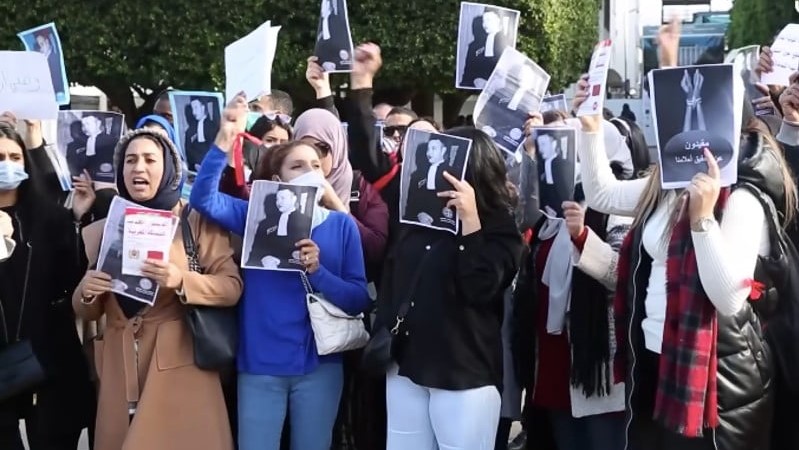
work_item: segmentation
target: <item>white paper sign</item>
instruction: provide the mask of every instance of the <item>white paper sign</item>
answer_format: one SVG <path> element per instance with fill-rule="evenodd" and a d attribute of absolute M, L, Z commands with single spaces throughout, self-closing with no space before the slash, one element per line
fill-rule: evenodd
<path fill-rule="evenodd" d="M 606 83 L 608 74 L 612 42 L 608 39 L 597 44 L 591 60 L 588 75 L 589 89 L 588 87 L 589 96 L 584 103 L 582 103 L 576 114 L 578 117 L 602 113 L 604 106 L 604 102 L 606 95 Z"/>
<path fill-rule="evenodd" d="M 11 111 L 18 119 L 39 120 L 55 120 L 58 116 L 58 107 L 55 96 L 49 67 L 45 56 L 39 52 L 15 51 L 0 51 L 0 111 Z"/>
<path fill-rule="evenodd" d="M 799 24 L 789 24 L 780 32 L 777 38 L 771 47 L 772 54 L 773 70 L 768 73 L 763 73 L 761 77 L 761 82 L 769 85 L 790 86 L 789 78 L 794 72 L 799 71 Z"/>
<path fill-rule="evenodd" d="M 225 47 L 226 101 L 229 101 L 240 92 L 245 92 L 248 101 L 256 100 L 259 96 L 271 93 L 271 73 L 277 45 L 277 37 L 281 27 L 277 26 L 271 26 L 271 22 L 267 21 L 248 35 Z"/>

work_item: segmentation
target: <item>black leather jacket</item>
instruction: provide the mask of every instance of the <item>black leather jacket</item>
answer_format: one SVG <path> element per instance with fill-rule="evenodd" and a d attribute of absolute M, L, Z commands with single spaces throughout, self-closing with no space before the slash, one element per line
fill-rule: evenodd
<path fill-rule="evenodd" d="M 773 380 L 774 376 L 774 359 L 764 337 L 763 326 L 775 312 L 779 302 L 775 277 L 784 267 L 785 259 L 780 257 L 781 246 L 775 242 L 775 232 L 779 234 L 779 224 L 774 220 L 771 235 L 772 256 L 760 256 L 754 278 L 767 286 L 765 294 L 758 301 L 750 300 L 733 316 L 719 316 L 718 353 L 718 406 L 721 425 L 712 433 L 717 450 L 769 450 L 774 400 Z M 742 138 L 738 182 L 732 189 L 748 189 L 765 203 L 767 221 L 779 216 L 772 208 L 779 209 L 784 203 L 783 175 L 777 158 L 765 147 L 756 135 Z M 644 304 L 651 266 L 651 260 L 642 249 L 642 226 L 631 230 L 633 240 L 631 266 L 636 269 L 628 281 L 628 309 L 631 313 L 625 324 L 619 324 L 629 332 L 628 361 L 634 362 L 637 355 L 641 355 L 645 348 L 641 323 L 645 315 Z M 628 364 L 627 403 L 628 421 L 635 415 L 634 405 L 639 404 L 635 387 L 641 375 L 635 364 Z"/>

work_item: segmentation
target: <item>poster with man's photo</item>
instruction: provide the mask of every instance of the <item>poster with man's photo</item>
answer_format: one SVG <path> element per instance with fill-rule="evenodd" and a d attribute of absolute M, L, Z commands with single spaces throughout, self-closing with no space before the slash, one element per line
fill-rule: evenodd
<path fill-rule="evenodd" d="M 756 115 L 760 116 L 767 115 L 774 115 L 775 111 L 772 103 L 767 95 L 759 91 L 755 84 L 759 81 L 755 72 L 759 62 L 760 54 L 760 47 L 757 45 L 752 45 L 731 50 L 725 58 L 724 63 L 728 63 L 733 65 L 733 72 L 743 80 L 745 91 L 749 101 L 751 102 Z M 764 97 L 769 99 L 768 103 L 754 101 Z"/>
<path fill-rule="evenodd" d="M 538 167 L 534 147 L 527 138 L 524 143 L 513 153 L 503 153 L 509 182 L 513 184 L 518 193 L 518 200 L 515 211 L 516 222 L 520 229 L 527 229 L 535 226 L 541 215 L 539 197 Z"/>
<path fill-rule="evenodd" d="M 94 182 L 114 183 L 116 175 L 114 171 L 113 160 L 114 150 L 124 131 L 124 116 L 118 113 L 103 111 L 89 111 L 69 110 L 59 112 L 57 124 L 57 145 L 59 153 L 65 158 L 70 176 L 81 176 L 86 170 Z"/>
<path fill-rule="evenodd" d="M 540 108 L 540 112 L 543 113 L 550 111 L 561 111 L 567 114 L 570 110 L 565 94 L 560 94 L 552 95 L 544 97 L 541 102 Z"/>
<path fill-rule="evenodd" d="M 478 90 L 484 88 L 504 51 L 508 48 L 515 48 L 516 44 L 520 11 L 489 5 L 462 1 L 460 9 L 456 56 L 456 88 Z"/>
<path fill-rule="evenodd" d="M 242 267 L 251 269 L 289 271 L 303 271 L 304 269 L 296 243 L 304 239 L 310 238 L 314 211 L 316 205 L 317 187 L 290 184 L 271 181 L 260 180 L 254 182 L 251 189 L 242 253 Z"/>
<path fill-rule="evenodd" d="M 536 163 L 538 174 L 538 193 L 541 211 L 549 217 L 562 217 L 562 202 L 573 200 L 576 177 L 576 129 L 569 127 L 541 127 L 533 129 L 529 139 L 534 147 L 536 154 Z"/>
<path fill-rule="evenodd" d="M 489 135 L 500 148 L 512 154 L 523 141 L 524 124 L 531 112 L 540 111 L 541 102 L 551 77 L 537 64 L 515 49 L 507 49 L 503 54 L 484 89 L 477 99 L 474 111 L 475 126 Z"/>
<path fill-rule="evenodd" d="M 43 25 L 20 32 L 18 36 L 23 43 L 27 51 L 35 51 L 43 54 L 46 58 L 49 69 L 56 101 L 60 105 L 68 105 L 70 102 L 70 95 L 61 43 L 55 24 L 51 22 Z"/>
<path fill-rule="evenodd" d="M 111 276 L 112 280 L 112 292 L 117 293 L 146 304 L 152 306 L 156 299 L 159 288 L 158 283 L 149 278 L 135 275 L 127 275 L 123 273 L 124 246 L 123 241 L 125 230 L 125 214 L 127 208 L 143 208 L 116 195 L 111 203 L 104 227 L 101 245 L 96 269 Z M 174 216 L 172 230 L 173 237 L 177 228 L 179 219 Z"/>
<path fill-rule="evenodd" d="M 649 75 L 649 84 L 651 91 L 651 107 L 661 171 L 661 180 L 663 189 L 677 189 L 686 187 L 697 173 L 708 171 L 703 150 L 709 149 L 717 160 L 721 171 L 721 181 L 723 186 L 731 185 L 737 181 L 737 159 L 742 116 L 740 105 L 743 100 L 743 80 L 735 74 L 731 64 L 691 66 L 652 70 Z"/>
<path fill-rule="evenodd" d="M 351 72 L 354 51 L 348 17 L 346 0 L 321 0 L 321 11 L 317 33 L 317 37 L 314 54 L 318 59 L 318 63 L 327 73 Z"/>
<path fill-rule="evenodd" d="M 198 172 L 201 163 L 216 138 L 220 125 L 220 120 L 223 102 L 222 94 L 217 92 L 169 91 L 169 97 L 173 114 L 176 140 L 176 144 L 182 155 L 190 172 Z"/>
<path fill-rule="evenodd" d="M 400 194 L 400 212 L 401 222 L 449 232 L 457 234 L 460 228 L 459 218 L 456 210 L 446 206 L 450 198 L 440 198 L 437 193 L 455 190 L 453 186 L 443 175 L 445 171 L 456 179 L 462 180 L 465 174 L 472 141 L 464 138 L 414 129 L 408 129 L 403 145 L 403 159 Z"/>

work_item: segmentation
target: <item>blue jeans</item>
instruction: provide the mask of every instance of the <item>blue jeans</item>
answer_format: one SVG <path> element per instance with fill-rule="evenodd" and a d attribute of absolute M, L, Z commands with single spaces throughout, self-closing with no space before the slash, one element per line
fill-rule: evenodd
<path fill-rule="evenodd" d="M 281 435 L 287 407 L 290 413 L 291 431 L 291 449 L 296 450 L 330 450 L 333 430 L 343 385 L 343 371 L 341 363 L 326 363 L 320 365 L 314 372 L 301 376 L 275 376 L 240 373 L 238 380 L 239 450 L 279 450 Z"/>
<path fill-rule="evenodd" d="M 554 435 L 558 450 L 623 450 L 625 442 L 625 413 L 612 413 L 576 418 L 572 417 L 571 412 L 559 411 L 549 411 Z"/>

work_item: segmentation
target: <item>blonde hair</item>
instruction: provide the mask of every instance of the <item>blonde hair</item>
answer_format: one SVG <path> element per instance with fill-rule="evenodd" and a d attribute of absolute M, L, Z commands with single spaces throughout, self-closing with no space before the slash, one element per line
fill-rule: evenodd
<path fill-rule="evenodd" d="M 777 161 L 781 171 L 784 191 L 784 204 L 775 206 L 784 212 L 783 228 L 787 227 L 795 218 L 797 206 L 797 188 L 792 174 L 786 161 L 781 147 L 765 124 L 758 119 L 753 118 L 746 125 L 742 132 L 746 134 L 753 133 L 758 135 L 759 142 L 763 147 L 763 151 L 769 152 Z M 656 165 L 649 174 L 649 180 L 636 208 L 633 227 L 641 226 L 667 194 L 661 189 L 660 178 L 660 167 Z M 670 236 L 670 232 L 681 217 L 685 204 L 680 201 L 670 215 L 669 224 L 665 236 Z"/>

